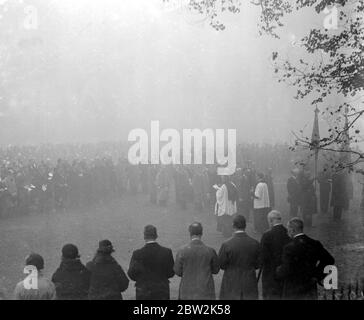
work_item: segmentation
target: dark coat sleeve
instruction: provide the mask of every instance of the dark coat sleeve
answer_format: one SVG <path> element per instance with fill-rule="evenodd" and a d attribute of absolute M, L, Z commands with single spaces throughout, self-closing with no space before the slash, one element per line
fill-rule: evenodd
<path fill-rule="evenodd" d="M 256 241 L 256 248 L 254 260 L 255 260 L 254 263 L 255 269 L 259 269 L 260 267 L 260 262 L 261 250 L 260 245 L 258 241 Z"/>
<path fill-rule="evenodd" d="M 219 251 L 218 257 L 220 266 L 220 268 L 225 271 L 228 266 L 229 259 L 227 247 L 225 243 L 223 243 Z"/>
<path fill-rule="evenodd" d="M 128 272 L 127 272 L 130 279 L 134 281 L 138 281 L 138 277 L 139 277 L 143 270 L 143 268 L 140 262 L 138 261 L 137 252 L 134 251 L 132 255 L 131 260 L 129 266 Z"/>
<path fill-rule="evenodd" d="M 90 261 L 86 264 L 86 268 L 92 273 L 93 266 L 93 262 L 91 261 Z"/>
<path fill-rule="evenodd" d="M 117 281 L 120 292 L 121 292 L 125 291 L 128 287 L 129 283 L 129 280 L 126 275 L 124 271 L 120 265 L 117 265 L 116 274 L 116 281 Z"/>
<path fill-rule="evenodd" d="M 166 272 L 167 278 L 171 278 L 175 275 L 174 268 L 174 261 L 173 254 L 171 249 L 168 249 L 166 265 Z"/>
<path fill-rule="evenodd" d="M 335 260 L 331 254 L 327 251 L 319 241 L 317 241 L 317 250 L 319 263 L 317 267 L 317 279 L 320 281 L 325 277 L 324 270 L 325 267 L 329 265 L 334 265 L 335 261 Z"/>
<path fill-rule="evenodd" d="M 260 248 L 259 263 L 259 267 L 262 268 L 266 263 L 270 256 L 269 250 L 269 244 L 268 235 L 265 233 L 264 233 L 261 239 Z"/>
<path fill-rule="evenodd" d="M 276 271 L 276 275 L 278 279 L 284 279 L 290 276 L 292 272 L 292 270 L 291 265 L 293 256 L 292 247 L 291 245 L 286 245 L 283 251 L 282 258 L 282 264 L 278 267 Z"/>
<path fill-rule="evenodd" d="M 51 280 L 53 283 L 57 283 L 59 280 L 59 269 L 57 269 L 52 276 Z"/>
<path fill-rule="evenodd" d="M 52 276 L 51 280 L 54 284 L 56 288 L 59 287 L 61 279 L 59 267 L 54 273 Z"/>
<path fill-rule="evenodd" d="M 212 253 L 211 266 L 211 270 L 212 274 L 217 274 L 220 270 L 220 266 L 219 259 L 215 250 L 213 249 L 212 248 Z"/>
<path fill-rule="evenodd" d="M 182 277 L 183 273 L 183 251 L 181 250 L 177 252 L 175 261 L 174 266 L 174 271 L 177 276 Z"/>

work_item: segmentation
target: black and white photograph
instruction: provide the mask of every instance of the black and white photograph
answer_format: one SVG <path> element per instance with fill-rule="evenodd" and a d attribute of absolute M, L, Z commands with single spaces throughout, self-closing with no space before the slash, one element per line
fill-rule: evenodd
<path fill-rule="evenodd" d="M 118 306 L 133 304 L 126 314 L 131 319 L 147 316 L 159 318 L 194 315 L 229 316 L 238 312 L 234 300 L 258 300 L 264 307 L 264 300 L 327 300 L 364 300 L 364 0 L 0 0 L 0 300 L 88 300 L 122 300 Z"/>

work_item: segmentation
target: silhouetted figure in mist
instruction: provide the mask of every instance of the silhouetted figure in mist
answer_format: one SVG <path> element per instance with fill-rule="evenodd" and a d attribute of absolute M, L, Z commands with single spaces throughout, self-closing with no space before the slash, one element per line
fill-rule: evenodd
<path fill-rule="evenodd" d="M 348 207 L 349 198 L 348 198 L 346 182 L 346 175 L 342 170 L 341 172 L 337 172 L 333 174 L 332 179 L 332 186 L 331 205 L 333 208 L 333 217 L 334 221 L 340 221 L 342 218 L 342 214 L 344 209 Z"/>
<path fill-rule="evenodd" d="M 299 181 L 298 182 L 299 169 L 296 168 L 291 171 L 291 175 L 289 178 L 287 182 L 287 189 L 288 195 L 287 200 L 290 205 L 290 216 L 291 218 L 299 216 L 298 215 L 299 209 L 301 205 L 301 187 Z"/>
<path fill-rule="evenodd" d="M 317 214 L 317 201 L 314 186 L 314 180 L 311 176 L 310 171 L 305 169 L 300 172 L 299 178 L 299 182 L 301 187 L 302 195 L 302 214 L 304 222 L 306 227 L 312 227 L 313 219 L 313 214 Z"/>

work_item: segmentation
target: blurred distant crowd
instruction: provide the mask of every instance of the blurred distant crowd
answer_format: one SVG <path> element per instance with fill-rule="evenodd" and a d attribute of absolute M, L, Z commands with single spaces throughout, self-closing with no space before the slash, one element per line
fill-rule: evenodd
<path fill-rule="evenodd" d="M 151 202 L 162 206 L 175 201 L 183 210 L 192 205 L 196 211 L 213 211 L 216 203 L 216 185 L 222 186 L 222 179 L 217 174 L 216 165 L 175 165 L 171 166 L 155 165 L 130 165 L 127 158 L 128 145 L 115 142 L 103 142 L 101 143 L 75 144 L 51 144 L 35 146 L 9 146 L 0 148 L 0 217 L 25 214 L 32 212 L 46 212 L 84 207 L 89 205 L 102 204 L 126 194 L 144 193 L 149 197 Z M 275 208 L 274 182 L 272 174 L 288 176 L 290 169 L 295 168 L 295 164 L 300 156 L 297 152 L 291 152 L 286 144 L 267 145 L 247 144 L 239 144 L 237 152 L 237 161 L 238 167 L 234 175 L 229 178 L 237 190 L 237 212 L 247 217 L 254 208 L 254 193 L 259 179 L 266 181 L 269 194 L 269 208 Z M 292 177 L 287 182 L 288 201 L 291 205 L 291 216 L 297 216 L 298 211 L 308 211 L 310 216 L 316 209 L 304 207 L 308 203 L 316 203 L 312 171 L 300 168 L 294 170 Z M 326 198 L 321 201 L 321 209 L 326 212 L 332 185 L 335 198 L 341 201 L 343 193 L 343 177 L 335 175 L 334 180 L 327 169 L 324 173 L 320 173 L 318 181 L 321 187 L 321 193 Z M 309 217 L 305 225 L 311 225 Z M 337 211 L 337 217 L 342 214 Z M 348 205 L 343 203 L 344 209 Z"/>
<path fill-rule="evenodd" d="M 0 149 L 0 216 L 7 216 L 15 214 L 25 214 L 32 211 L 42 212 L 52 210 L 76 208 L 89 204 L 100 203 L 119 197 L 126 193 L 134 194 L 140 192 L 149 193 L 152 202 L 158 202 L 162 204 L 167 201 L 167 190 L 166 185 L 170 185 L 171 178 L 175 181 L 175 187 L 176 201 L 183 207 L 189 202 L 195 202 L 197 207 L 202 207 L 212 203 L 215 191 L 210 187 L 217 182 L 216 166 L 174 166 L 170 168 L 154 165 L 144 165 L 134 166 L 130 165 L 127 159 L 127 146 L 121 143 L 111 142 L 84 144 L 63 144 L 31 146 L 8 146 Z M 244 163 L 246 167 L 254 165 L 264 168 L 274 167 L 278 171 L 278 165 L 283 167 L 283 160 L 290 166 L 288 146 L 284 145 L 271 146 L 245 145 L 239 145 L 238 162 Z"/>

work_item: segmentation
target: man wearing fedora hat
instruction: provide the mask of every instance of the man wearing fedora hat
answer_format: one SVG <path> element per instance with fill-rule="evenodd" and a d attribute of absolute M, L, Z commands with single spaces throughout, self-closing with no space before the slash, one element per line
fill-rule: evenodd
<path fill-rule="evenodd" d="M 156 242 L 158 236 L 156 227 L 148 224 L 144 229 L 144 234 L 145 246 L 142 248 L 133 252 L 128 272 L 129 277 L 136 282 L 136 300 L 169 300 L 170 296 L 169 283 L 168 279 L 174 276 L 174 269 L 173 271 L 174 261 L 171 249 L 163 247 Z"/>
<path fill-rule="evenodd" d="M 56 285 L 57 299 L 62 300 L 83 300 L 87 299 L 90 281 L 90 273 L 88 269 L 84 266 L 80 260 L 80 256 L 78 252 L 78 248 L 72 244 L 66 244 L 62 249 L 62 257 L 61 264 L 52 277 L 52 282 Z"/>
<path fill-rule="evenodd" d="M 99 247 L 95 255 L 94 259 L 86 264 L 86 268 L 90 270 L 91 274 L 90 286 L 88 296 L 89 300 L 121 300 L 122 297 L 121 293 L 127 289 L 129 284 L 129 280 L 124 271 L 117 261 L 110 255 L 115 251 L 112 244 L 109 240 L 103 240 L 99 242 Z"/>

